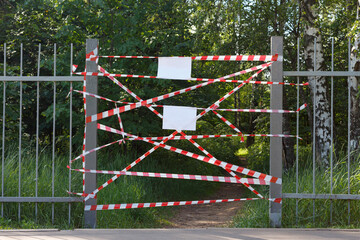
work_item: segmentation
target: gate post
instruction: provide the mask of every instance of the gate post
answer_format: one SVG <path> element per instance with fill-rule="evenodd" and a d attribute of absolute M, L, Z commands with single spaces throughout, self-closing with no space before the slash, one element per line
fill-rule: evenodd
<path fill-rule="evenodd" d="M 282 142 L 282 138 L 276 138 L 272 137 L 270 140 L 270 175 L 275 177 L 282 178 L 283 147 Z M 282 85 L 271 85 L 270 102 L 270 109 L 283 109 L 283 89 Z M 281 227 L 281 204 L 270 201 L 269 211 L 270 227 Z M 270 134 L 283 134 L 283 123 L 282 114 L 276 113 L 270 113 Z M 276 82 L 283 82 L 283 61 L 277 61 L 272 64 L 271 69 L 271 81 Z M 283 56 L 283 36 L 271 36 L 271 55 L 278 54 L 279 56 Z M 282 185 L 270 183 L 270 198 L 282 198 Z"/>
<path fill-rule="evenodd" d="M 93 149 L 97 146 L 97 123 L 95 120 L 94 122 L 86 123 L 85 150 L 86 151 Z M 90 193 L 94 191 L 97 187 L 97 183 L 96 174 L 90 173 L 85 173 L 85 193 Z M 84 211 L 84 228 L 96 228 L 96 211 Z M 86 91 L 90 93 L 97 94 L 98 86 L 98 76 L 86 76 Z M 95 98 L 86 96 L 86 104 L 85 102 L 86 110 L 86 116 L 90 116 L 97 113 L 97 99 Z M 86 39 L 86 55 L 90 54 L 98 56 L 98 39 Z M 97 156 L 96 152 L 88 154 L 85 158 L 85 169 L 97 169 Z M 97 61 L 86 61 L 86 72 L 98 72 L 98 66 Z M 91 198 L 85 201 L 85 205 L 96 205 L 96 198 Z"/>

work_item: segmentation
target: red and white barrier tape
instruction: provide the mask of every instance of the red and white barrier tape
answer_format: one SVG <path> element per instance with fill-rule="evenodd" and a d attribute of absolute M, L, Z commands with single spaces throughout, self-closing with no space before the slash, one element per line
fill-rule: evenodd
<path fill-rule="evenodd" d="M 214 203 L 231 202 L 242 201 L 257 200 L 261 198 L 242 198 L 240 199 L 229 199 L 209 200 L 187 201 L 162 202 L 144 203 L 129 203 L 117 204 L 95 205 L 85 205 L 85 211 L 111 210 L 122 209 L 146 208 L 155 207 L 162 207 L 175 206 L 190 205 L 207 204 Z"/>
<path fill-rule="evenodd" d="M 138 158 L 130 164 L 125 168 L 124 167 L 123 171 L 127 171 L 129 170 L 144 159 L 144 158 L 148 156 L 157 149 L 160 147 L 158 146 L 154 146 L 148 151 L 140 157 Z M 117 174 L 110 179 L 108 180 L 99 187 L 92 192 L 91 194 L 95 194 L 96 196 L 97 192 L 98 192 L 113 182 L 122 175 Z M 177 134 L 177 131 L 176 131 L 170 135 L 161 142 L 160 144 L 166 143 L 169 139 Z M 86 196 L 84 200 L 84 201 L 88 200 L 91 196 Z M 123 133 L 126 135 L 128 134 Z"/>
<path fill-rule="evenodd" d="M 276 134 L 229 134 L 225 135 L 193 135 L 179 136 L 175 136 L 168 140 L 175 140 L 196 139 L 202 139 L 213 138 L 234 137 L 242 137 L 240 136 L 249 137 L 295 137 L 301 140 L 303 139 L 298 136 L 294 135 Z M 71 159 L 71 163 L 89 154 L 89 153 L 97 151 L 103 148 L 107 147 L 116 143 L 120 143 L 124 140 L 141 140 L 137 138 L 125 138 L 98 147 L 85 152 L 72 160 Z M 168 137 L 162 136 L 160 137 L 143 137 L 144 139 L 156 141 L 161 141 Z M 115 130 L 110 132 L 118 134 L 122 135 L 121 131 L 114 129 Z M 98 127 L 99 129 L 107 131 L 108 130 L 103 129 Z"/>
<path fill-rule="evenodd" d="M 149 155 L 152 151 L 150 150 L 155 150 L 159 147 L 161 147 L 171 151 L 177 152 L 184 155 L 189 156 L 189 153 L 193 159 L 195 154 L 176 148 L 171 147 L 163 143 L 159 143 L 151 141 L 148 140 L 147 142 L 154 144 L 155 146 L 146 153 L 145 153 L 143 158 L 144 158 Z M 229 169 L 233 170 L 232 167 L 238 167 L 238 166 L 230 164 L 228 164 L 225 162 L 220 161 L 216 159 L 209 159 L 207 160 L 205 156 L 196 155 L 201 158 L 195 158 L 195 159 L 207 162 L 215 165 L 220 166 L 230 171 Z M 223 101 L 228 97 L 234 92 L 241 88 L 243 84 L 241 85 L 240 85 L 232 91 L 230 92 L 222 98 L 220 99 L 200 114 L 197 117 L 197 119 L 204 115 L 207 112 L 211 109 L 216 109 L 222 101 Z M 105 183 L 100 187 L 94 191 L 90 194 L 87 195 L 85 199 L 86 200 L 91 197 L 96 197 L 96 193 L 102 189 L 117 178 L 120 177 L 117 175 Z M 149 100 L 142 101 L 144 100 L 138 99 L 140 102 L 135 104 L 135 106 L 132 104 L 123 107 L 129 107 L 130 107 L 128 110 L 139 107 L 140 106 L 145 106 L 149 108 L 153 107 L 148 104 L 143 104 Z M 121 119 L 119 123 L 121 129 L 120 133 L 124 136 L 125 135 L 133 138 L 136 139 L 145 141 L 143 138 L 133 135 L 125 133 L 121 125 Z M 273 63 L 271 62 L 265 67 L 256 73 L 246 81 L 243 83 L 248 83 L 250 79 L 251 79 L 256 76 L 267 67 L 271 65 Z M 231 74 L 224 77 L 217 79 L 220 80 L 224 80 L 227 78 L 233 77 L 242 74 L 244 74 L 240 72 L 232 74 Z M 134 161 L 134 165 L 130 165 L 125 169 L 126 171 L 139 162 L 140 161 L 136 162 L 142 157 Z M 271 177 L 270 182 L 275 182 L 276 183 L 280 180 L 280 184 L 282 179 L 277 179 L 272 178 Z M 193 87 L 200 86 L 204 86 L 209 84 L 204 85 L 200 84 L 199 84 L 187 89 L 191 89 L 192 90 L 197 88 L 193 88 Z M 111 115 L 113 115 L 117 114 L 120 118 L 119 113 L 123 111 L 119 111 L 118 111 Z M 109 76 L 107 77 L 112 77 L 111 74 L 102 73 L 106 76 L 107 75 Z M 176 131 L 171 135 L 174 136 L 177 134 L 177 131 Z M 84 97 L 84 105 L 86 104 L 86 100 Z M 82 92 L 86 92 L 86 87 L 83 89 L 84 91 Z M 86 121 L 87 124 L 89 118 L 88 118 L 87 116 Z M 234 59 L 227 59 L 223 59 L 226 60 L 235 60 Z M 195 142 L 190 138 L 189 141 Z M 116 107 L 115 109 L 112 110 L 121 109 Z M 151 101 L 155 100 L 155 98 L 152 98 Z M 91 58 L 91 56 L 87 56 L 87 58 Z M 178 94 L 174 94 L 173 96 L 180 94 L 179 92 Z M 131 108 L 130 106 L 132 105 L 135 107 Z M 201 60 L 208 60 L 206 59 L 198 59 Z M 127 111 L 126 108 L 124 108 L 124 111 Z M 169 138 L 164 141 L 162 142 L 166 142 Z M 85 133 L 84 135 L 84 142 L 85 140 Z M 187 136 L 186 135 L 182 133 L 185 137 Z M 241 168 L 246 171 L 247 169 Z M 140 77 L 142 76 L 140 75 L 136 75 Z M 185 90 L 186 93 L 186 88 L 182 90 Z M 95 59 L 97 61 L 98 59 L 99 58 Z M 161 115 L 158 117 L 162 117 Z M 167 98 L 166 96 L 164 99 Z M 99 114 L 95 115 L 98 116 Z M 93 121 L 95 120 L 90 119 Z M 206 151 L 205 149 L 203 152 Z M 94 74 L 91 75 L 94 76 Z M 148 77 L 151 78 L 151 76 Z M 93 151 L 95 151 L 94 148 Z M 261 194 L 260 197 L 262 197 Z M 220 59 L 215 59 L 218 60 Z M 177 92 L 172 92 L 175 93 Z M 165 96 L 167 95 L 162 95 Z M 83 153 L 84 155 L 84 150 Z"/>
<path fill-rule="evenodd" d="M 267 63 L 252 67 L 248 69 L 242 70 L 238 72 L 219 78 L 215 79 L 209 78 L 196 78 L 182 79 L 185 80 L 201 81 L 212 82 L 221 82 L 231 77 L 237 76 L 254 71 L 265 68 L 271 65 L 274 62 L 270 62 L 268 63 Z M 114 74 L 102 72 L 103 73 L 95 72 L 88 72 L 84 71 L 86 72 L 72 72 L 77 75 L 94 76 L 115 77 L 139 78 L 156 79 L 165 79 L 155 76 L 138 75 L 130 74 Z M 240 81 L 243 82 L 245 81 Z"/>
<path fill-rule="evenodd" d="M 264 198 L 261 194 L 252 187 L 247 183 L 243 183 L 244 187 L 245 185 L 246 187 L 260 198 Z M 225 169 L 228 173 L 237 179 L 237 181 L 241 182 L 241 179 L 243 178 L 241 178 L 233 172 L 228 169 Z"/>
<path fill-rule="evenodd" d="M 123 132 L 125 132 L 124 129 L 121 118 L 119 113 L 117 114 L 120 130 Z M 126 137 L 124 136 L 126 135 L 122 134 L 123 139 Z M 117 109 L 117 105 L 115 102 L 115 106 Z"/>
<path fill-rule="evenodd" d="M 166 94 L 146 100 L 131 104 L 117 108 L 102 112 L 102 113 L 95 114 L 86 118 L 86 123 L 92 122 L 95 121 L 115 115 L 115 114 L 124 112 L 143 106 L 149 105 L 152 103 L 182 94 L 183 93 L 191 91 L 208 85 L 214 83 L 212 82 L 206 82 L 186 88 Z M 253 76 L 258 74 L 265 69 L 263 68 L 255 74 Z M 252 77 L 248 79 L 249 80 L 253 79 L 252 78 Z M 202 116 L 198 116 L 199 119 Z M 205 114 L 204 112 L 202 115 Z"/>
<path fill-rule="evenodd" d="M 86 129 L 87 131 L 86 122 L 86 96 L 87 95 L 83 94 L 84 110 L 85 123 L 84 130 L 83 142 L 82 151 L 82 156 L 83 154 L 82 161 L 83 169 L 85 169 L 85 157 L 84 152 L 85 154 L 86 138 Z M 86 92 L 86 76 L 84 76 L 83 87 L 83 92 Z M 85 172 L 83 175 L 83 183 L 82 181 L 83 189 L 83 193 L 85 193 Z"/>
<path fill-rule="evenodd" d="M 78 169 L 70 169 L 74 171 L 98 174 L 106 174 L 121 175 L 134 176 L 147 177 L 162 178 L 181 179 L 190 180 L 209 181 L 214 182 L 237 183 L 244 183 L 256 185 L 268 185 L 271 183 L 262 179 L 246 178 L 237 179 L 234 177 L 216 176 L 198 175 L 182 174 L 166 173 L 144 172 L 121 171 L 103 170 Z"/>
<path fill-rule="evenodd" d="M 211 82 L 207 82 L 205 83 L 199 84 L 188 88 L 176 91 L 156 97 L 146 100 L 131 104 L 117 108 L 106 111 L 87 117 L 86 120 L 87 123 L 95 121 L 115 115 L 115 114 L 124 112 L 143 106 L 149 105 L 152 103 L 172 97 L 198 88 L 211 84 Z"/>
<path fill-rule="evenodd" d="M 281 184 L 281 178 L 274 177 L 270 175 L 265 174 L 232 164 L 222 161 L 213 159 L 200 155 L 187 151 L 177 148 L 161 143 L 155 142 L 151 140 L 144 139 L 144 138 L 127 133 L 123 133 L 129 137 L 133 137 L 138 139 L 155 145 L 163 148 L 177 153 L 183 155 L 194 158 L 195 159 L 228 169 L 234 171 L 238 172 L 242 174 L 254 177 L 259 179 L 263 179 L 277 184 Z M 98 124 L 98 129 L 116 133 L 118 130 L 112 128 L 101 124 Z"/>
<path fill-rule="evenodd" d="M 260 194 L 254 189 L 246 183 L 241 182 L 240 180 L 241 178 L 236 175 L 236 174 L 231 171 L 227 169 L 224 169 L 227 171 L 239 181 L 239 183 L 241 183 L 251 191 L 257 195 L 258 197 L 262 198 L 264 197 Z M 211 159 L 218 161 L 215 157 L 208 152 L 206 150 L 193 140 L 191 139 L 189 139 L 190 142 L 207 156 Z M 186 137 L 186 134 L 182 132 L 180 132 L 181 135 L 185 137 Z"/>
<path fill-rule="evenodd" d="M 88 92 L 84 92 L 79 90 L 73 89 L 70 90 L 84 95 L 85 95 L 93 97 L 99 99 L 106 101 L 115 103 L 124 104 L 124 102 L 122 101 L 117 101 L 104 97 L 100 96 L 96 94 L 93 94 Z"/>
<path fill-rule="evenodd" d="M 195 56 L 191 57 L 193 61 L 194 60 L 215 61 L 282 61 L 282 56 L 278 56 L 278 54 L 274 55 L 231 55 L 209 56 Z M 160 57 L 150 56 L 100 56 L 88 55 L 86 60 L 94 61 L 98 59 L 99 58 L 115 58 L 146 59 L 156 59 Z M 181 58 L 183 56 L 173 56 Z"/>
<path fill-rule="evenodd" d="M 115 114 L 131 110 L 137 108 L 141 106 L 149 105 L 152 103 L 162 100 L 193 90 L 213 83 L 214 82 L 206 82 L 201 84 L 200 84 L 187 88 L 176 91 L 166 94 L 153 98 L 124 106 L 106 111 L 105 111 L 101 113 L 95 114 L 86 118 L 86 123 L 94 121 L 99 120 L 106 117 L 112 116 Z M 255 74 L 253 76 L 257 75 L 258 74 L 266 68 L 263 68 Z M 270 66 L 273 62 L 264 65 L 267 67 Z M 254 77 L 250 77 L 247 81 L 251 80 Z M 218 79 L 223 79 L 227 77 L 225 76 Z M 256 67 L 264 66 L 260 65 Z M 250 70 L 248 71 L 252 71 L 254 70 Z"/>
<path fill-rule="evenodd" d="M 219 203 L 230 202 L 245 201 L 258 200 L 262 198 L 240 198 L 238 199 L 228 199 L 208 200 L 186 201 L 163 202 L 143 203 L 129 203 L 117 204 L 95 205 L 85 205 L 84 211 L 89 211 L 108 210 L 125 209 L 143 208 L 156 207 L 176 206 L 189 205 L 197 205 L 202 204 Z M 275 198 L 273 199 L 267 199 L 267 200 L 279 203 L 281 204 L 283 199 L 279 198 Z"/>
<path fill-rule="evenodd" d="M 302 140 L 303 139 L 295 135 L 275 134 L 230 134 L 228 135 L 194 135 L 178 136 L 174 136 L 168 140 L 173 140 L 194 139 L 203 139 L 210 138 L 231 137 L 239 137 L 244 136 L 249 137 L 247 136 L 254 137 L 294 137 L 298 138 Z M 159 140 L 163 140 L 167 138 L 168 137 L 161 136 L 163 137 L 134 137 L 126 138 L 126 140 L 144 140 L 142 139 L 155 141 Z M 120 134 L 121 136 L 122 132 L 121 131 L 101 124 L 97 124 L 98 129 L 118 134 Z"/>
<path fill-rule="evenodd" d="M 299 139 L 302 140 L 302 138 L 298 136 L 294 135 L 278 134 L 226 134 L 222 135 L 187 135 L 186 137 L 180 136 L 176 136 L 169 140 L 175 140 L 194 139 L 201 139 L 214 138 L 233 137 L 242 137 L 240 136 L 249 137 L 294 137 Z M 162 136 L 160 137 L 143 137 L 144 139 L 156 141 L 158 140 L 162 140 L 167 137 Z M 126 140 L 139 140 L 136 138 L 126 138 Z M 118 132 L 116 132 L 119 134 L 122 134 Z"/>
<path fill-rule="evenodd" d="M 124 106 L 106 111 L 86 117 L 86 123 L 92 122 L 95 121 L 112 116 L 118 113 L 120 113 L 134 109 L 143 106 L 149 105 L 152 103 L 172 97 L 187 92 L 194 90 L 207 85 L 211 84 L 213 82 L 206 82 L 201 84 L 195 85 L 191 87 L 183 89 L 166 94 L 153 98 Z M 233 90 L 227 94 L 215 103 L 198 115 L 197 118 L 198 119 L 217 105 L 219 104 L 236 91 L 241 88 L 244 84 L 241 84 Z M 256 76 L 266 68 L 263 68 L 249 78 L 248 81 L 255 77 Z"/>
<path fill-rule="evenodd" d="M 198 119 L 208 112 L 208 111 L 213 110 L 219 107 L 220 103 L 222 102 L 229 97 L 238 90 L 242 87 L 249 81 L 254 78 L 260 73 L 273 63 L 274 62 L 270 62 L 268 66 L 261 69 L 254 74 L 243 83 L 239 85 L 235 88 L 229 92 L 224 96 L 218 100 L 213 104 L 211 106 L 204 110 L 198 115 L 197 114 L 197 119 Z"/>
<path fill-rule="evenodd" d="M 93 152 L 95 152 L 99 150 L 112 145 L 116 143 L 122 144 L 121 143 L 125 140 L 121 139 L 116 141 L 97 147 L 92 149 L 88 151 L 83 151 L 81 155 L 78 156 L 72 160 L 71 159 L 71 163 L 72 163 L 77 160 L 84 157 L 89 154 Z"/>
<path fill-rule="evenodd" d="M 96 198 L 96 195 L 92 194 L 88 194 L 83 192 L 84 193 L 80 193 L 67 191 L 68 194 L 77 195 L 78 196 L 85 197 L 90 195 L 92 199 L 93 198 Z"/>
<path fill-rule="evenodd" d="M 305 102 L 299 109 L 295 110 L 291 110 L 271 109 L 221 109 L 217 108 L 216 111 L 220 111 L 237 112 L 246 112 L 265 113 L 295 113 L 300 111 L 307 107 L 307 105 Z M 94 94 L 73 89 L 72 91 L 90 96 L 99 99 L 115 103 L 124 104 L 133 104 L 133 102 L 129 102 L 117 101 L 113 100 Z M 164 107 L 164 105 L 145 105 L 143 106 L 150 107 L 155 107 L 160 108 Z M 197 110 L 204 110 L 207 108 L 197 108 Z"/>
<path fill-rule="evenodd" d="M 239 133 L 240 135 L 241 133 L 241 142 L 244 142 L 244 138 L 241 131 L 226 119 L 214 110 L 213 109 L 214 114 L 218 117 L 225 123 L 235 131 Z"/>
<path fill-rule="evenodd" d="M 308 82 L 302 83 L 296 84 L 298 83 L 280 82 L 262 81 L 250 81 L 247 83 L 254 84 L 272 85 L 281 85 L 298 86 L 308 86 L 309 84 Z M 203 78 L 192 78 L 189 80 L 202 81 L 211 81 L 218 82 L 235 83 L 243 83 L 246 81 L 242 80 L 228 80 L 224 79 L 220 80 L 211 79 Z"/>
<path fill-rule="evenodd" d="M 109 79 L 113 81 L 113 82 L 119 86 L 125 91 L 133 97 L 139 101 L 143 101 L 143 99 L 142 99 L 129 89 L 121 83 L 116 79 L 114 77 L 108 76 Z M 147 107 L 153 112 L 161 118 L 162 118 L 162 115 L 158 112 L 152 107 L 147 105 L 146 107 Z M 108 73 L 107 71 L 100 66 L 98 66 L 100 72 L 101 71 L 103 73 Z"/>

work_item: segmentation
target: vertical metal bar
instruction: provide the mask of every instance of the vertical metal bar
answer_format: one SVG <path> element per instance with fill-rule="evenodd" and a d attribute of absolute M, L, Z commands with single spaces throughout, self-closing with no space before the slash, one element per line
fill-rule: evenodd
<path fill-rule="evenodd" d="M 2 185 L 1 187 L 2 197 L 4 197 L 4 176 L 5 158 L 5 116 L 6 98 L 6 83 L 4 80 L 3 85 L 3 115 L 2 134 L 2 176 Z M 6 43 L 4 43 L 4 70 L 3 75 L 6 76 Z M 3 217 L 4 211 L 4 207 L 2 202 L 1 204 L 1 217 Z"/>
<path fill-rule="evenodd" d="M 317 77 L 314 77 L 314 81 L 313 98 L 313 194 L 315 194 L 315 180 L 316 168 L 315 164 L 316 160 L 316 155 L 315 151 L 316 141 L 316 118 L 315 113 L 316 115 L 316 98 L 317 84 L 316 79 L 317 81 Z M 315 37 L 314 40 L 314 71 L 316 71 L 316 51 L 317 51 L 316 47 L 316 43 L 317 39 Z M 313 223 L 315 223 L 315 198 L 313 201 Z"/>
<path fill-rule="evenodd" d="M 56 141 L 55 130 L 56 112 L 56 84 L 57 83 L 53 82 L 53 132 L 52 151 L 52 197 L 54 197 L 54 178 L 55 172 L 54 174 L 55 154 L 55 139 Z M 52 75 L 56 76 L 56 42 L 54 45 L 54 74 Z M 54 224 L 54 203 L 52 203 L 52 224 Z"/>
<path fill-rule="evenodd" d="M 333 75 L 331 78 L 331 143 L 330 162 L 330 194 L 334 193 L 333 192 L 333 153 L 334 149 L 333 142 L 333 127 L 334 123 L 333 121 L 334 117 L 333 113 L 334 107 L 333 108 L 334 103 L 333 86 Z M 331 46 L 332 44 L 331 51 L 331 71 L 334 71 L 334 37 L 332 37 L 332 41 Z M 330 200 L 330 224 L 332 224 L 333 206 L 333 202 L 334 201 Z"/>
<path fill-rule="evenodd" d="M 296 193 L 300 192 L 299 191 L 299 180 L 298 178 L 299 174 L 298 170 L 299 166 L 298 167 L 299 157 L 299 141 L 297 137 L 296 140 Z M 300 71 L 300 61 L 299 50 L 300 40 L 301 39 L 297 38 L 297 71 Z M 297 112 L 296 119 L 296 135 L 299 136 L 299 112 Z M 297 77 L 297 109 L 299 109 L 299 77 Z M 298 224 L 298 199 L 296 199 L 296 224 Z"/>
<path fill-rule="evenodd" d="M 69 134 L 69 167 L 70 165 L 69 174 L 69 190 L 71 193 L 71 179 L 72 177 L 71 170 L 72 150 L 72 103 L 72 88 L 73 83 L 71 81 L 70 83 L 70 104 L 69 108 L 70 108 L 69 112 L 70 118 L 69 127 L 70 125 Z M 70 76 L 72 76 L 73 55 L 73 45 L 71 42 L 70 53 Z M 71 221 L 71 203 L 69 203 L 69 208 L 68 221 L 70 227 Z"/>
<path fill-rule="evenodd" d="M 96 121 L 91 123 L 86 123 L 86 138 L 85 151 L 88 151 L 96 147 L 97 143 L 97 132 Z M 90 193 L 97 188 L 96 180 L 96 174 L 86 173 L 85 176 L 85 193 Z M 96 211 L 84 211 L 84 228 L 96 228 Z M 97 99 L 95 98 L 86 97 L 86 116 L 90 116 L 97 113 Z M 93 55 L 98 55 L 98 39 L 86 39 L 86 54 L 90 54 L 92 52 Z M 86 76 L 86 82 L 87 92 L 93 93 L 97 94 L 97 80 L 98 80 L 96 76 Z M 85 157 L 85 169 L 96 169 L 97 156 L 95 151 Z M 86 71 L 91 72 L 98 72 L 98 66 L 95 61 L 86 61 Z M 96 205 L 96 198 L 91 198 L 85 202 L 85 205 Z"/>
<path fill-rule="evenodd" d="M 36 170 L 35 168 L 36 176 L 35 193 L 35 197 L 38 197 L 38 171 L 39 151 L 39 81 L 37 81 L 36 90 Z M 39 43 L 38 50 L 38 61 L 37 76 L 40 76 L 40 67 L 41 47 L 41 43 Z M 39 204 L 35 203 L 35 218 L 37 222 L 38 205 Z"/>
<path fill-rule="evenodd" d="M 351 149 L 351 141 L 350 143 L 351 136 L 350 138 L 351 130 L 351 95 L 350 80 L 350 76 L 348 79 L 348 150 L 348 170 L 347 168 L 348 174 L 348 194 L 350 194 L 350 175 L 351 167 L 350 169 Z M 351 40 L 349 37 L 348 42 L 348 71 L 352 72 L 351 65 Z M 348 223 L 350 226 L 350 219 L 351 221 L 350 214 L 350 200 L 348 200 Z"/>
<path fill-rule="evenodd" d="M 22 141 L 22 81 L 20 81 L 20 95 L 19 114 L 19 173 L 18 192 L 18 196 L 21 197 L 21 153 L 22 147 L 21 149 Z M 20 57 L 20 76 L 24 75 L 23 74 L 23 45 L 21 42 Z M 21 218 L 21 203 L 18 203 L 18 219 L 20 222 Z"/>
<path fill-rule="evenodd" d="M 270 138 L 270 174 L 275 177 L 282 178 L 282 166 L 283 156 L 282 154 L 283 150 L 282 139 L 278 138 Z M 283 97 L 283 90 L 282 85 L 271 85 L 271 89 L 270 106 L 271 109 L 282 109 Z M 281 227 L 281 204 L 270 201 L 269 215 L 270 219 L 270 227 Z M 270 114 L 270 134 L 282 134 L 283 130 L 283 119 L 282 114 Z M 276 82 L 283 82 L 283 62 L 274 62 L 271 69 L 271 81 Z M 272 36 L 271 39 L 271 53 L 272 55 L 276 54 L 283 55 L 283 37 L 277 36 Z M 282 192 L 282 185 L 270 183 L 270 198 L 281 198 Z"/>

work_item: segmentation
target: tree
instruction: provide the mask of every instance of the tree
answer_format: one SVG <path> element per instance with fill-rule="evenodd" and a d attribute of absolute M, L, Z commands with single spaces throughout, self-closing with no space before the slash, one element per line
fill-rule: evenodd
<path fill-rule="evenodd" d="M 326 166 L 329 164 L 328 157 L 330 150 L 331 143 L 330 132 L 330 104 L 327 96 L 328 90 L 325 77 L 309 77 L 309 80 L 311 95 L 314 96 L 313 101 L 313 107 L 316 109 L 315 114 L 315 122 L 312 123 L 315 129 L 315 146 L 318 162 Z M 317 21 L 318 21 L 319 11 L 318 7 L 319 2 L 316 0 L 302 0 L 301 5 L 303 13 L 303 24 L 305 25 L 304 36 L 304 54 L 306 69 L 309 71 L 319 71 L 323 70 L 325 65 L 322 44 L 322 37 Z M 315 38 L 316 40 L 316 50 L 315 47 Z"/>
<path fill-rule="evenodd" d="M 350 93 L 350 99 L 351 103 L 350 112 L 350 144 L 351 152 L 359 147 L 360 135 L 360 107 L 359 84 L 360 78 L 352 76 L 353 77 L 349 77 L 348 81 Z M 360 71 L 360 58 L 359 54 L 360 48 L 360 28 L 359 24 L 360 18 L 360 0 L 356 1 L 356 19 L 352 27 L 352 31 L 350 33 L 353 37 L 354 42 L 351 50 L 350 63 L 350 69 L 353 71 Z"/>

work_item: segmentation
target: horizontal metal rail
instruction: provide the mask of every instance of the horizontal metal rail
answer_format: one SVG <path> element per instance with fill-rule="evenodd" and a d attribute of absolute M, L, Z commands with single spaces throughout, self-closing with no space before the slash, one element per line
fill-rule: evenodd
<path fill-rule="evenodd" d="M 283 74 L 284 76 L 301 77 L 321 76 L 328 77 L 348 77 L 355 76 L 359 77 L 360 75 L 360 71 L 352 71 L 354 72 L 346 71 L 284 71 Z"/>
<path fill-rule="evenodd" d="M 0 76 L 0 81 L 25 81 L 23 82 L 29 81 L 38 82 L 36 81 L 43 82 L 52 82 L 50 81 L 57 82 L 77 82 L 77 81 L 81 82 L 85 79 L 81 76 Z"/>
<path fill-rule="evenodd" d="M 83 81 L 83 77 L 81 76 L 0 76 L 0 81 L 31 81 L 35 82 L 37 81 L 42 82 L 53 81 L 58 82 L 56 81 L 62 82 L 60 81 L 71 82 L 79 82 Z M 284 76 L 295 77 L 304 77 L 317 76 L 332 77 L 330 76 L 337 77 L 346 77 L 355 76 L 360 77 L 360 70 L 359 72 L 339 71 L 284 71 L 283 74 Z"/>
<path fill-rule="evenodd" d="M 342 200 L 360 200 L 360 195 L 350 194 L 315 194 L 295 193 L 282 193 L 282 198 L 287 199 L 323 199 Z"/>
<path fill-rule="evenodd" d="M 61 202 L 65 203 L 76 202 L 82 202 L 83 200 L 83 198 L 77 197 L 0 197 L 0 202 L 16 202 L 20 203 L 25 202 L 37 202 L 35 203 L 43 202 L 48 203 Z"/>

